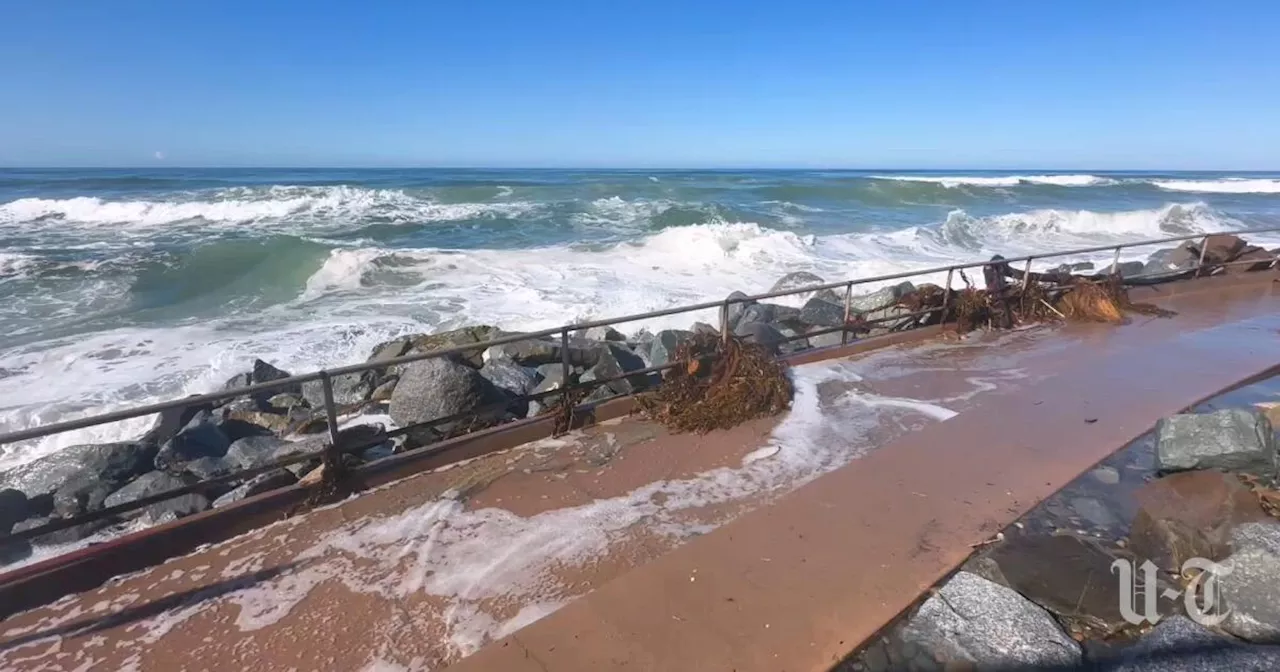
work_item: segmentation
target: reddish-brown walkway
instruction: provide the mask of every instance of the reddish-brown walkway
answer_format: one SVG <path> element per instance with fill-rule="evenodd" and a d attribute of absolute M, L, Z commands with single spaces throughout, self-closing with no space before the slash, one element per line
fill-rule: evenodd
<path fill-rule="evenodd" d="M 790 415 L 706 437 L 670 436 L 641 421 L 615 422 L 560 440 L 545 440 L 437 473 L 420 475 L 208 548 L 0 623 L 0 669 L 437 669 L 479 649 L 459 669 L 760 669 L 822 669 L 881 624 L 966 554 L 969 547 L 1165 414 L 1280 362 L 1280 299 L 1265 282 L 1202 291 L 1169 300 L 1181 314 L 1171 320 L 1140 319 L 1130 325 L 1041 329 L 910 346 L 796 368 L 797 399 Z"/>

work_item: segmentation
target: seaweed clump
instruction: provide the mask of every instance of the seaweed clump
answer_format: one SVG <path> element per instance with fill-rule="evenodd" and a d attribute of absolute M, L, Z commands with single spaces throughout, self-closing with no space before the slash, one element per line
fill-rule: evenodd
<path fill-rule="evenodd" d="M 976 289 L 962 271 L 960 275 L 966 286 L 958 292 L 927 285 L 916 292 L 905 295 L 897 303 L 913 311 L 932 309 L 942 316 L 935 321 L 954 323 L 955 332 L 965 333 L 978 329 L 1008 329 L 1027 324 L 1059 321 L 1119 323 L 1124 321 L 1127 312 L 1168 318 L 1175 313 L 1150 304 L 1133 302 L 1119 276 L 1112 275 L 1093 279 L 1066 275 L 1033 274 L 1029 277 L 1014 277 L 1018 282 L 1008 283 L 998 264 L 983 269 L 987 282 L 987 289 Z"/>
<path fill-rule="evenodd" d="M 731 337 L 726 339 L 711 333 L 699 333 L 678 347 L 672 360 L 677 364 L 669 370 L 656 391 L 637 397 L 638 409 L 645 417 L 660 423 L 672 431 L 705 433 L 717 429 L 727 429 L 754 419 L 777 415 L 789 407 L 795 390 L 783 364 L 775 360 L 771 352 L 762 346 Z"/>

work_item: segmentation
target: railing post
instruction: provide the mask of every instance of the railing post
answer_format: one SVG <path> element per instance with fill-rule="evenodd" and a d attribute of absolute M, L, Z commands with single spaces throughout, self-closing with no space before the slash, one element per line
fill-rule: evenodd
<path fill-rule="evenodd" d="M 1193 277 L 1200 277 L 1203 268 L 1207 250 L 1207 245 L 1209 237 L 1207 233 L 1202 240 L 1200 246 L 1201 248 L 1199 256 L 1194 272 Z"/>
<path fill-rule="evenodd" d="M 567 388 L 570 383 L 572 368 L 570 359 L 569 336 L 569 330 L 566 326 L 561 333 L 561 357 L 563 380 L 562 389 Z"/>
<path fill-rule="evenodd" d="M 327 463 L 330 469 L 340 469 L 341 461 L 339 453 L 339 431 L 331 377 L 328 372 L 323 370 L 318 373 L 322 386 L 325 409 L 329 432 L 330 444 L 323 461 Z"/>
<path fill-rule="evenodd" d="M 851 305 L 853 282 L 851 281 L 846 284 L 846 292 L 844 300 L 844 313 L 841 334 L 842 345 L 846 345 L 848 341 L 848 326 L 851 316 Z"/>
<path fill-rule="evenodd" d="M 939 320 L 939 324 L 945 323 L 950 300 L 951 288 L 955 267 L 947 268 L 947 273 L 944 290 L 944 295 L 941 310 L 941 315 Z"/>
<path fill-rule="evenodd" d="M 1032 258 L 1029 257 L 1026 262 L 1024 271 L 1024 275 L 1023 284 L 1022 288 L 1024 292 L 1028 289 L 1030 282 L 1031 266 L 1032 262 Z"/>
<path fill-rule="evenodd" d="M 1119 269 L 1118 265 L 1121 252 L 1123 245 L 1115 247 L 1115 252 L 1113 258 L 1113 262 L 1111 266 L 1110 273 L 1112 275 L 1119 275 Z"/>
<path fill-rule="evenodd" d="M 720 309 L 720 329 L 722 342 L 727 345 L 729 338 L 730 327 L 729 322 L 729 313 L 730 299 L 726 298 Z"/>

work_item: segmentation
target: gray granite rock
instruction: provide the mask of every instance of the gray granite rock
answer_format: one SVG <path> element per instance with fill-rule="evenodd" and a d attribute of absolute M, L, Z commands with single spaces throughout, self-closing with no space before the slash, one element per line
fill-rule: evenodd
<path fill-rule="evenodd" d="M 1280 647 L 1244 645 L 1214 632 L 1184 616 L 1166 617 L 1136 643 L 1123 651 L 1117 659 L 1100 663 L 1094 667 L 1101 672 L 1273 672 L 1280 669 Z"/>
<path fill-rule="evenodd" d="M 488 361 L 479 371 L 480 375 L 488 380 L 498 388 L 516 396 L 521 396 L 529 393 L 538 384 L 539 378 L 537 370 L 532 368 L 523 366 L 511 360 L 499 359 Z"/>
<path fill-rule="evenodd" d="M 656 334 L 654 340 L 649 349 L 649 360 L 652 366 L 660 366 L 671 362 L 679 345 L 693 338 L 694 332 L 682 330 L 662 330 Z"/>
<path fill-rule="evenodd" d="M 641 358 L 620 345 L 608 344 L 601 351 L 598 363 L 589 370 L 591 380 L 602 380 L 616 377 L 632 371 L 636 371 L 646 368 Z M 607 388 L 612 394 L 630 394 L 646 388 L 651 384 L 651 378 L 643 373 L 608 382 L 602 389 Z"/>
<path fill-rule="evenodd" d="M 0 489 L 0 537 L 7 535 L 15 524 L 27 518 L 29 514 L 29 507 L 26 495 L 21 490 L 11 489 Z"/>
<path fill-rule="evenodd" d="M 934 659 L 945 665 L 973 665 L 984 668 L 1042 665 L 1077 665 L 1081 659 L 1080 646 L 1062 631 L 1049 613 L 1012 590 L 970 573 L 960 572 L 954 576 L 923 604 L 902 630 L 902 639 L 929 652 Z"/>
<path fill-rule="evenodd" d="M 734 330 L 735 335 L 750 342 L 758 344 L 775 353 L 779 351 L 779 346 L 784 342 L 785 338 L 777 328 L 772 325 L 758 322 L 747 322 L 743 321 Z"/>
<path fill-rule="evenodd" d="M 101 479 L 91 474 L 83 473 L 71 478 L 54 493 L 53 501 L 54 511 L 58 516 L 65 518 L 73 517 L 103 508 L 106 498 L 113 492 L 124 484 L 124 482 Z"/>
<path fill-rule="evenodd" d="M 241 500 L 250 497 L 272 490 L 288 486 L 297 482 L 297 478 L 289 471 L 285 469 L 277 469 L 254 477 L 213 501 L 212 508 L 220 508 Z"/>
<path fill-rule="evenodd" d="M 70 480 L 80 476 L 112 482 L 125 482 L 153 468 L 152 463 L 156 454 L 155 446 L 137 442 L 125 442 L 108 444 L 71 446 L 0 474 L 0 489 L 10 488 L 22 491 L 30 500 L 42 495 L 51 495 Z"/>
<path fill-rule="evenodd" d="M 258 436 L 245 438 L 231 444 L 224 458 L 226 462 L 241 470 L 255 468 L 273 461 L 276 450 L 289 442 L 273 436 Z"/>
<path fill-rule="evenodd" d="M 398 338 L 383 342 L 377 345 L 372 349 L 366 362 L 384 362 L 405 355 L 411 347 L 412 336 L 403 336 Z"/>
<path fill-rule="evenodd" d="M 1267 519 L 1259 521 L 1243 523 L 1236 526 L 1231 530 L 1230 543 L 1233 551 L 1240 551 L 1254 549 L 1265 551 L 1280 556 L 1280 521 Z"/>
<path fill-rule="evenodd" d="M 1121 262 L 1117 265 L 1107 264 L 1097 272 L 1102 273 L 1110 273 L 1115 272 L 1124 277 L 1131 277 L 1143 274 L 1146 266 L 1145 262 L 1135 261 Z"/>
<path fill-rule="evenodd" d="M 0 535 L 0 567 L 27 559 L 34 553 L 32 545 L 29 541 L 25 540 L 6 539 L 4 535 Z"/>
<path fill-rule="evenodd" d="M 369 399 L 378 382 L 375 377 L 366 372 L 335 376 L 331 378 L 331 383 L 334 402 L 337 406 L 344 407 L 356 405 Z M 301 395 L 310 407 L 316 409 L 321 409 L 325 408 L 324 401 L 323 381 L 316 380 L 303 383 L 301 387 Z"/>
<path fill-rule="evenodd" d="M 578 337 L 591 341 L 606 342 L 618 342 L 627 341 L 626 336 L 612 327 L 608 326 L 592 327 L 577 333 Z"/>
<path fill-rule="evenodd" d="M 204 457 L 185 464 L 184 471 L 196 479 L 202 481 L 226 475 L 237 470 L 235 463 L 228 462 L 226 458 L 210 457 Z"/>
<path fill-rule="evenodd" d="M 844 324 L 844 305 L 833 303 L 816 296 L 808 300 L 801 309 L 798 319 L 804 324 L 815 327 L 836 327 Z"/>
<path fill-rule="evenodd" d="M 223 390 L 228 390 L 276 381 L 290 377 L 290 374 L 260 359 L 255 359 L 251 371 L 237 375 L 227 381 Z M 265 407 L 268 399 L 273 396 L 280 393 L 296 393 L 301 391 L 297 383 L 269 390 L 259 392 L 252 394 L 252 404 L 257 407 Z M 234 398 L 224 400 L 215 405 L 230 404 L 238 400 Z"/>
<path fill-rule="evenodd" d="M 157 414 L 157 418 L 152 427 L 138 442 L 158 446 L 165 443 L 184 427 L 200 412 L 211 412 L 213 408 L 213 403 L 203 403 L 168 409 Z"/>
<path fill-rule="evenodd" d="M 145 509 L 144 518 L 148 524 L 155 525 L 166 523 L 204 511 L 210 508 L 210 502 L 204 495 L 194 493 L 181 496 L 154 504 Z"/>
<path fill-rule="evenodd" d="M 1256 409 L 1231 408 L 1204 414 L 1181 414 L 1162 419 L 1156 424 L 1156 442 L 1157 467 L 1162 471 L 1174 471 L 1196 469 L 1215 469 L 1236 470 L 1271 476 L 1276 474 L 1277 459 L 1275 436 L 1270 422 L 1264 414 Z"/>
<path fill-rule="evenodd" d="M 159 471 L 154 471 L 143 475 L 132 481 L 106 498 L 104 507 L 109 508 L 186 486 L 188 481 L 173 475 Z"/>
<path fill-rule="evenodd" d="M 401 427 L 476 410 L 486 405 L 504 398 L 494 385 L 473 368 L 452 358 L 434 358 L 413 363 L 404 367 L 401 379 L 392 396 L 389 407 L 389 414 L 394 422 Z"/>
<path fill-rule="evenodd" d="M 50 546 L 67 544 L 77 542 L 92 536 L 116 523 L 114 519 L 100 519 L 54 532 L 47 533 L 31 539 L 31 543 L 36 546 Z M 57 520 L 55 517 L 43 516 L 28 519 L 16 524 L 13 529 L 13 534 L 43 526 Z"/>
<path fill-rule="evenodd" d="M 800 271 L 784 275 L 769 291 L 770 293 L 778 291 L 797 289 L 819 285 L 828 283 L 821 277 L 811 273 Z M 843 305 L 843 296 L 830 289 L 823 289 L 816 292 L 809 292 L 793 295 L 802 300 L 816 297 L 831 302 Z"/>
<path fill-rule="evenodd" d="M 792 307 L 775 304 L 761 303 L 755 303 L 745 308 L 737 322 L 738 326 L 749 322 L 772 323 L 782 323 L 800 320 L 800 310 Z"/>
<path fill-rule="evenodd" d="M 770 288 L 769 293 L 825 284 L 827 283 L 821 276 L 805 271 L 798 271 L 789 273 L 783 276 Z"/>
<path fill-rule="evenodd" d="M 728 305 L 727 312 L 727 316 L 728 324 L 731 330 L 736 327 L 746 309 L 756 302 L 751 300 L 743 301 L 748 295 L 740 291 L 734 291 L 726 298 L 729 300 L 739 300 Z"/>
<path fill-rule="evenodd" d="M 837 331 L 828 333 L 815 335 L 811 334 L 806 338 L 812 348 L 821 348 L 838 346 L 842 344 L 841 333 Z"/>
<path fill-rule="evenodd" d="M 1276 541 L 1275 537 L 1247 539 L 1232 535 L 1243 543 L 1243 547 L 1236 551 L 1223 563 L 1229 572 L 1217 579 L 1225 607 L 1229 609 L 1228 616 L 1221 626 L 1225 631 L 1249 641 L 1258 642 L 1280 642 L 1280 554 L 1273 552 L 1269 545 Z"/>
<path fill-rule="evenodd" d="M 202 412 L 196 415 L 191 422 L 160 448 L 155 457 L 154 464 L 156 469 L 179 473 L 183 470 L 185 463 L 204 457 L 223 457 L 233 441 L 222 430 L 221 424 L 211 414 Z"/>
<path fill-rule="evenodd" d="M 850 301 L 851 309 L 860 313 L 871 313 L 890 306 L 898 299 L 908 293 L 915 291 L 915 286 L 910 282 L 903 282 L 896 285 L 880 289 L 870 293 L 853 295 Z"/>
<path fill-rule="evenodd" d="M 404 355 L 425 353 L 452 349 L 485 342 L 509 335 L 494 327 L 486 325 L 464 327 L 428 335 L 416 334 L 403 337 L 409 341 L 409 347 L 403 351 Z M 483 363 L 482 358 L 485 348 L 481 346 L 463 351 L 457 358 L 475 368 L 479 368 Z M 390 373 L 398 373 L 400 366 L 390 367 Z"/>

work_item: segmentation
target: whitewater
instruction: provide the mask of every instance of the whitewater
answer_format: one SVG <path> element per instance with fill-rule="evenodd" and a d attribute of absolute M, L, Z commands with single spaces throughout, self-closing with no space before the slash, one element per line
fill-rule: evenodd
<path fill-rule="evenodd" d="M 785 273 L 805 270 L 835 281 L 983 259 L 1188 234 L 1280 226 L 1280 174 L 1118 173 L 1067 171 L 585 171 L 541 170 L 40 170 L 0 169 L 0 421 L 3 432 L 218 388 L 258 357 L 294 373 L 363 361 L 374 344 L 399 335 L 479 324 L 533 330 L 723 298 L 732 291 L 763 292 Z M 0 472 L 72 444 L 135 438 L 152 422 L 145 418 L 0 448 Z M 625 325 L 623 331 L 684 327 L 709 315 L 668 316 Z M 1155 247 L 1132 251 L 1125 258 L 1144 259 Z M 1105 260 L 1098 255 L 1060 261 Z M 1259 241 L 1273 248 L 1280 236 Z"/>

